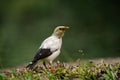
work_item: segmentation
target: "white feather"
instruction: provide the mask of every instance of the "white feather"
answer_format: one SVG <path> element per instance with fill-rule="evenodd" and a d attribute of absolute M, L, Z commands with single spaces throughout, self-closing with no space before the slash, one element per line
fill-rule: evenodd
<path fill-rule="evenodd" d="M 60 38 L 60 39 L 53 35 L 44 40 L 40 47 L 40 48 L 47 49 L 51 49 L 49 50 L 53 53 L 51 55 L 44 59 L 42 60 L 45 60 L 51 63 L 52 63 L 52 62 L 60 53 L 60 51 L 62 43 L 62 38 Z"/>
<path fill-rule="evenodd" d="M 40 48 L 49 49 L 53 52 L 56 51 L 56 48 L 57 50 L 61 48 L 62 43 L 62 39 L 60 37 L 60 39 L 55 36 L 51 35 L 53 36 L 51 36 L 44 40 L 40 47 Z"/>

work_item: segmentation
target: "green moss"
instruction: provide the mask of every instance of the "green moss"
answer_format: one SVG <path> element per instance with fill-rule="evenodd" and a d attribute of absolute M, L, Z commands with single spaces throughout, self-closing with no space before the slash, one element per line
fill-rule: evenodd
<path fill-rule="evenodd" d="M 73 79 L 78 80 L 115 80 L 120 78 L 120 63 L 108 64 L 103 63 L 97 64 L 92 63 L 94 62 L 87 62 L 83 63 L 77 62 L 73 62 L 75 63 L 55 63 L 54 65 L 50 66 L 48 64 L 48 68 L 47 70 L 44 66 L 40 65 L 39 65 L 32 70 L 29 70 L 25 68 L 17 68 L 10 71 L 2 71 L 2 73 L 0 73 L 0 80 L 4 80 L 8 79 L 13 80 L 39 80 L 43 79 L 48 80 L 58 80 L 56 79 L 63 80 Z"/>

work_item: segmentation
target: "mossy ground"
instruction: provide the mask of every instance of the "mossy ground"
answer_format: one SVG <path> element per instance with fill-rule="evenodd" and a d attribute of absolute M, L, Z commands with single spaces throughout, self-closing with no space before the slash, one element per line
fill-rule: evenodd
<path fill-rule="evenodd" d="M 105 63 L 104 60 L 99 63 L 95 63 L 94 61 L 84 61 L 86 62 L 77 61 L 70 63 L 65 63 L 59 62 L 59 61 L 54 63 L 54 64 L 50 66 L 49 64 L 47 69 L 42 65 L 38 65 L 32 70 L 27 69 L 22 67 L 23 68 L 16 68 L 5 70 L 1 70 L 0 73 L 0 80 L 120 80 L 120 64 L 119 62 L 113 63 Z"/>

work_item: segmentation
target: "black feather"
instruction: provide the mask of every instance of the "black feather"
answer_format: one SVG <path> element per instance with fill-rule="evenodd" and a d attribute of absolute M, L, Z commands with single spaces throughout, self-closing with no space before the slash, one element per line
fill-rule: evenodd
<path fill-rule="evenodd" d="M 26 67 L 26 68 L 33 69 L 33 68 L 37 63 L 38 62 L 32 63 L 34 62 L 30 62 Z"/>
<path fill-rule="evenodd" d="M 37 63 L 40 59 L 43 59 L 51 55 L 53 53 L 49 50 L 51 49 L 39 49 L 37 53 L 34 58 L 30 64 L 28 64 L 26 68 L 32 69 Z"/>
<path fill-rule="evenodd" d="M 39 49 L 37 53 L 34 58 L 35 59 L 42 59 L 47 57 L 51 55 L 53 53 L 49 50 L 51 49 Z"/>

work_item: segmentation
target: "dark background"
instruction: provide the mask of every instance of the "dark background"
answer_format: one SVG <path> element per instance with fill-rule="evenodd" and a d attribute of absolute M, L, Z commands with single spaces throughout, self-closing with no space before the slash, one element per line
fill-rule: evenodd
<path fill-rule="evenodd" d="M 35 55 L 36 51 L 44 39 L 51 35 L 55 27 L 59 25 L 65 25 L 70 26 L 70 29 L 66 31 L 65 35 L 63 39 L 63 44 L 60 56 L 56 59 L 65 62 L 70 61 L 74 61 L 80 58 L 81 59 L 103 58 L 110 57 L 120 57 L 120 7 L 119 0 L 77 0 L 79 1 L 71 0 L 0 0 L 0 68 L 10 67 L 19 65 L 27 63 L 32 60 L 33 56 Z M 83 57 L 79 51 L 79 50 L 83 50 L 84 55 Z"/>

